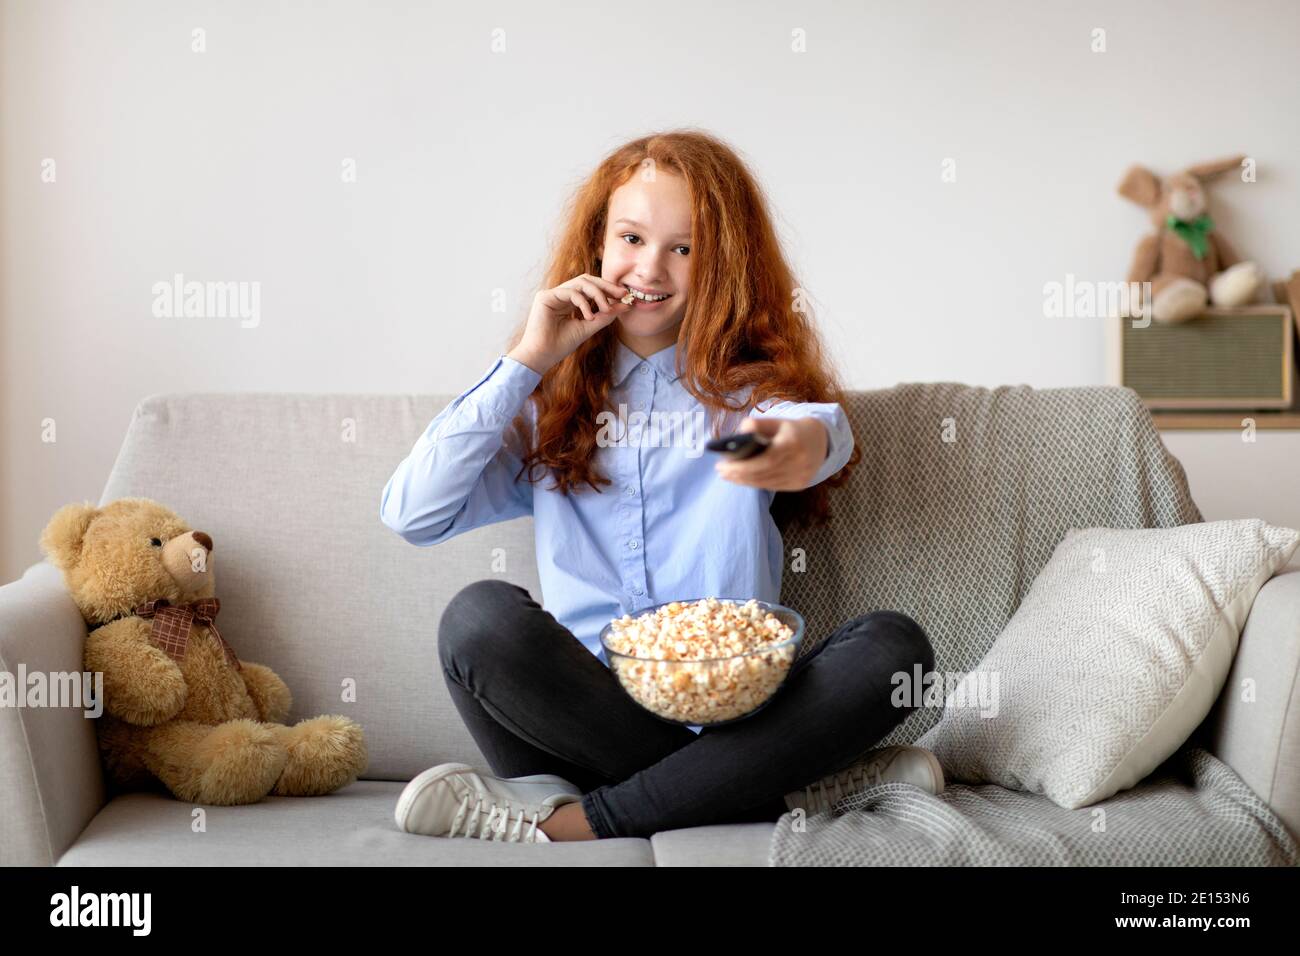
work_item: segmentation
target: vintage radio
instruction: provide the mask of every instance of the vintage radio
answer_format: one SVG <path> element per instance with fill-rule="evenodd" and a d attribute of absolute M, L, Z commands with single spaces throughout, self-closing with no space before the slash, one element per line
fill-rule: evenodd
<path fill-rule="evenodd" d="M 1130 387 L 1153 409 L 1235 410 L 1240 409 L 1289 409 L 1296 400 L 1296 321 L 1291 308 L 1283 303 L 1225 308 L 1208 308 L 1201 315 L 1175 325 L 1128 317 L 1108 319 L 1108 376 L 1110 383 Z"/>

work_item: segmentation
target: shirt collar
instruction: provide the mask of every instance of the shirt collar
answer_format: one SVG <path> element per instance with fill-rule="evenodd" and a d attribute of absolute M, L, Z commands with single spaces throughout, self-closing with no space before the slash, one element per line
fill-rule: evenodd
<path fill-rule="evenodd" d="M 630 372 L 643 361 L 654 367 L 668 382 L 674 382 L 679 376 L 675 366 L 677 347 L 675 343 L 643 359 L 623 343 L 621 339 L 616 339 L 616 353 L 613 361 L 612 378 L 612 387 L 619 387 Z"/>

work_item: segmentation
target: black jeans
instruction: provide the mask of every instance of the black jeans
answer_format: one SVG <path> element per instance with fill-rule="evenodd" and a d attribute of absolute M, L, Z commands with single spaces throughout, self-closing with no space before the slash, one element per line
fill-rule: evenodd
<path fill-rule="evenodd" d="M 916 708 L 892 703 L 895 673 L 933 670 L 933 650 L 923 629 L 904 613 L 881 609 L 853 619 L 838 628 L 816 651 L 799 657 L 777 695 L 751 717 L 699 732 L 659 719 L 631 700 L 611 671 L 523 588 L 500 579 L 483 579 L 466 586 L 451 599 L 440 621 L 438 644 L 444 680 L 461 717 L 497 777 L 556 774 L 583 790 L 582 808 L 596 837 L 648 837 L 659 831 L 717 823 L 775 821 L 787 810 L 783 795 L 849 766 Z"/>

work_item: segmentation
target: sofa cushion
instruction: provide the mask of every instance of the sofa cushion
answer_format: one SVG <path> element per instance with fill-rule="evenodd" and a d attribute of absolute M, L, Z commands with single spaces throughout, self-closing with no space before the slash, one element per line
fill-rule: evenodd
<path fill-rule="evenodd" d="M 705 867 L 728 866 L 768 866 L 770 849 L 775 825 L 774 821 L 718 824 L 662 831 L 650 837 L 656 866 L 701 866 Z"/>
<path fill-rule="evenodd" d="M 59 866 L 259 865 L 288 866 L 430 866 L 453 865 L 515 866 L 654 866 L 654 854 L 649 840 L 633 838 L 529 844 L 459 838 L 447 839 L 405 833 L 396 828 L 393 813 L 404 783 L 362 780 L 321 798 L 268 797 L 256 804 L 234 807 L 204 806 L 205 831 L 192 831 L 194 806 L 157 793 L 134 793 L 116 797 L 99 813 L 58 861 Z"/>
<path fill-rule="evenodd" d="M 1067 810 L 1089 806 L 1141 781 L 1184 743 L 1209 712 L 1222 689 L 1254 598 L 1266 580 L 1286 564 L 1300 541 L 1300 531 L 1268 525 L 1257 518 L 1209 522 L 1165 529 L 1069 529 L 989 654 L 948 693 L 941 723 L 917 741 L 935 753 L 950 779 L 1042 793 Z"/>

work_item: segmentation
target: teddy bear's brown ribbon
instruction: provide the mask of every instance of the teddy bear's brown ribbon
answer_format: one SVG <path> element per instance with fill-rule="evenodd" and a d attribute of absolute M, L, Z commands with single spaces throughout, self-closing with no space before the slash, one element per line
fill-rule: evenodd
<path fill-rule="evenodd" d="M 188 641 L 192 621 L 196 619 L 205 625 L 222 646 L 229 661 L 236 669 L 242 669 L 234 650 L 221 636 L 214 621 L 220 606 L 219 600 L 214 597 L 180 605 L 171 605 L 167 599 L 163 598 L 143 603 L 135 608 L 135 613 L 141 617 L 153 619 L 151 640 L 171 657 L 179 662 L 183 659 Z"/>

